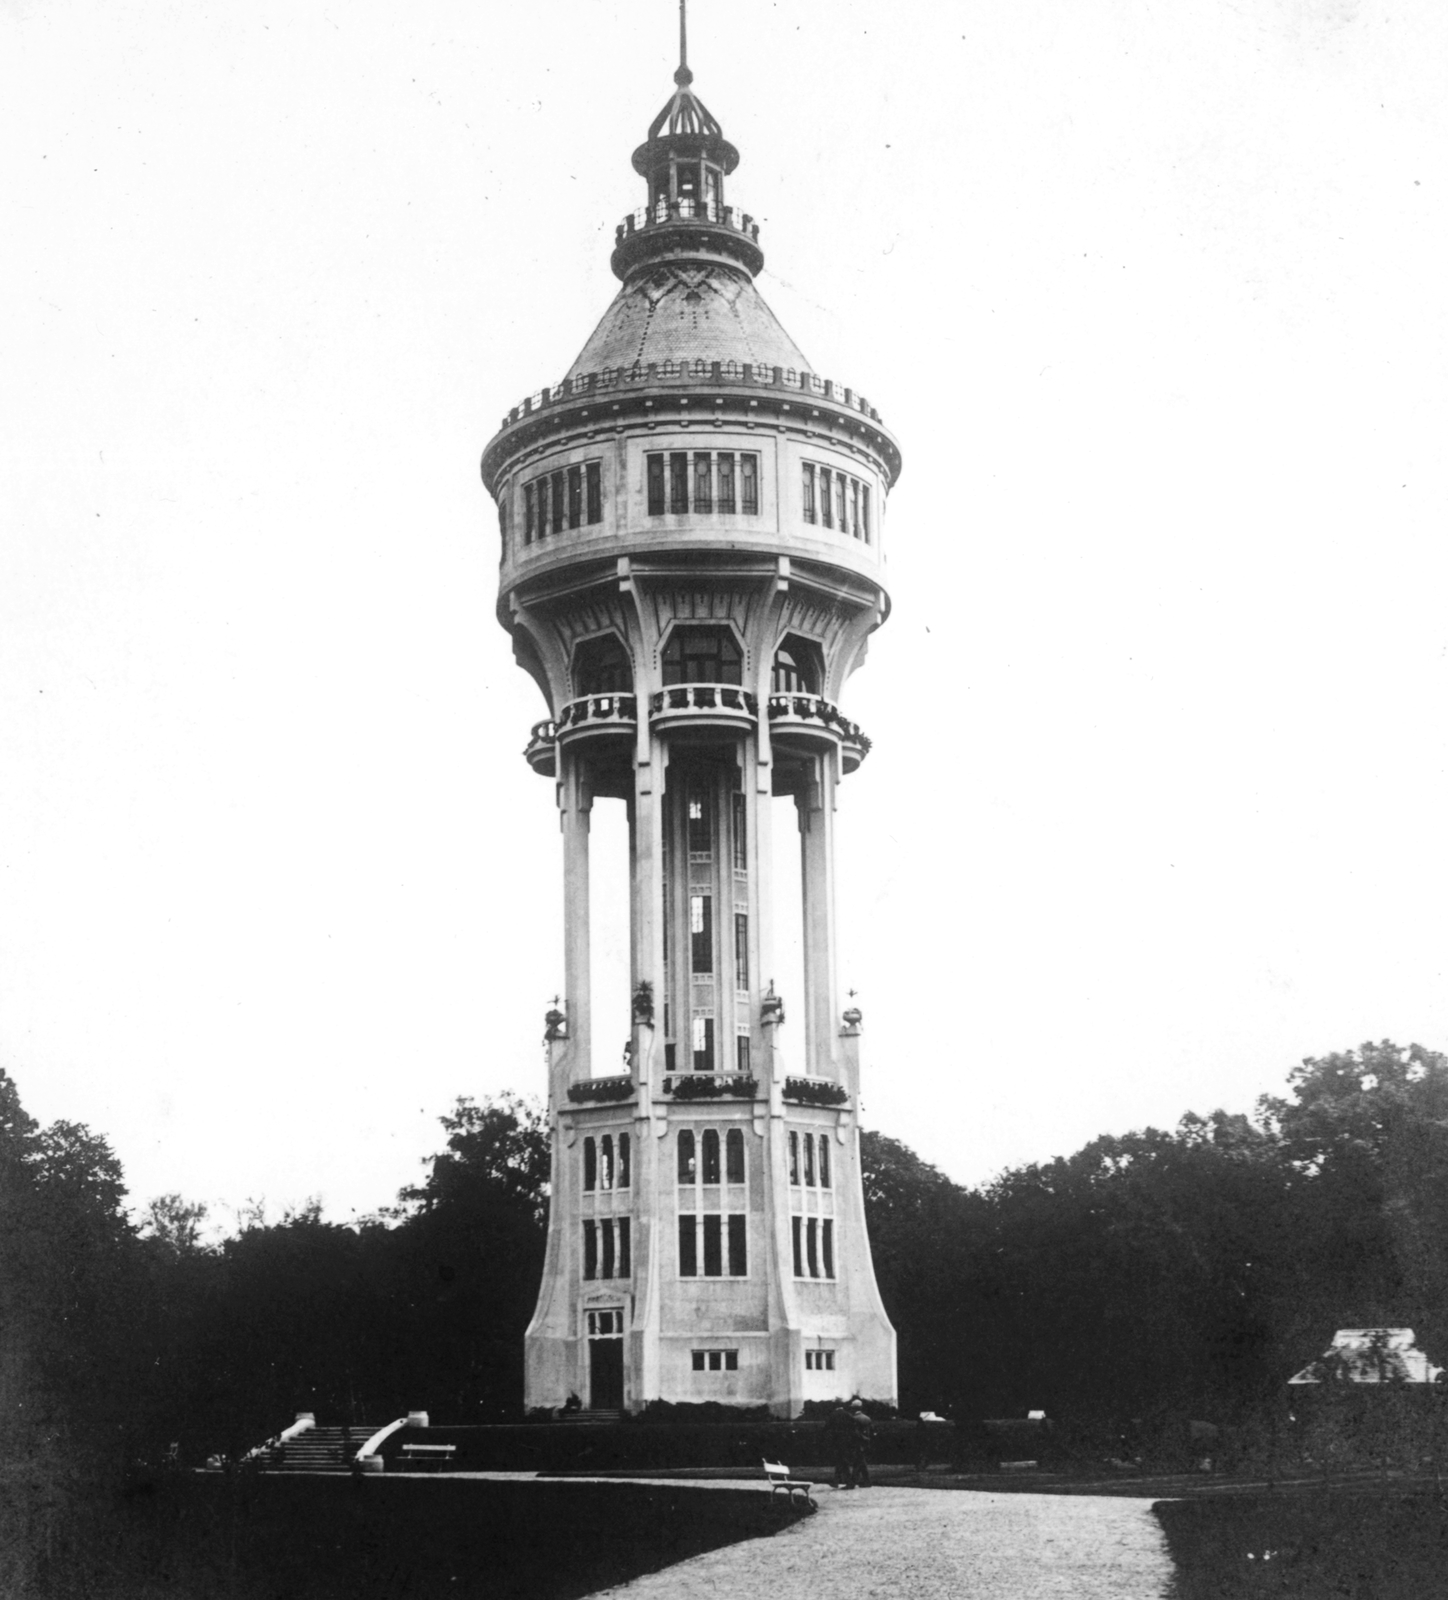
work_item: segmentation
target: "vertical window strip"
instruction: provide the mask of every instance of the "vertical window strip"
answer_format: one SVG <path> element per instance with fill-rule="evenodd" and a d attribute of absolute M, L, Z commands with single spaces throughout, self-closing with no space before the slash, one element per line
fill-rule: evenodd
<path fill-rule="evenodd" d="M 804 1154 L 804 1186 L 815 1187 L 815 1140 L 813 1134 L 807 1133 L 803 1136 Z"/>
<path fill-rule="evenodd" d="M 725 1142 L 726 1160 L 726 1181 L 731 1184 L 743 1184 L 745 1180 L 745 1154 L 743 1132 L 737 1128 L 727 1130 Z"/>
<path fill-rule="evenodd" d="M 693 508 L 696 513 L 710 512 L 713 508 L 713 486 L 712 455 L 708 452 L 697 452 L 694 456 L 694 503 Z"/>
<path fill-rule="evenodd" d="M 581 467 L 576 465 L 568 468 L 567 475 L 567 493 L 568 525 L 571 530 L 582 526 L 583 516 L 583 476 Z"/>
<path fill-rule="evenodd" d="M 695 1135 L 691 1130 L 685 1129 L 678 1134 L 677 1151 L 678 1156 L 677 1173 L 679 1183 L 693 1185 L 696 1180 L 696 1156 Z"/>
<path fill-rule="evenodd" d="M 829 469 L 821 467 L 819 471 L 821 521 L 826 528 L 834 528 L 833 512 L 834 501 L 832 481 L 833 475 Z"/>
<path fill-rule="evenodd" d="M 599 524 L 602 520 L 601 464 L 595 461 L 587 463 L 585 468 L 586 482 L 586 518 L 588 525 Z"/>
<path fill-rule="evenodd" d="M 809 1216 L 806 1220 L 806 1255 L 809 1278 L 816 1278 L 820 1277 L 818 1254 L 818 1233 L 817 1218 Z"/>
<path fill-rule="evenodd" d="M 613 1136 L 605 1134 L 600 1141 L 599 1186 L 602 1190 L 610 1190 L 613 1186 Z"/>
<path fill-rule="evenodd" d="M 728 1276 L 741 1277 L 746 1276 L 748 1271 L 747 1254 L 747 1217 L 743 1214 L 734 1213 L 727 1217 Z"/>
<path fill-rule="evenodd" d="M 703 1217 L 703 1272 L 706 1277 L 718 1277 L 723 1275 L 722 1242 L 722 1219 L 719 1213 L 706 1213 Z"/>
<path fill-rule="evenodd" d="M 840 532 L 848 532 L 846 513 L 846 476 L 842 473 L 836 473 L 836 524 Z"/>
<path fill-rule="evenodd" d="M 618 1158 L 617 1187 L 621 1189 L 630 1187 L 630 1136 L 628 1132 L 621 1132 L 618 1137 Z"/>
<path fill-rule="evenodd" d="M 821 1235 L 824 1276 L 832 1281 L 835 1277 L 833 1228 L 833 1219 L 826 1218 L 821 1220 Z"/>
<path fill-rule="evenodd" d="M 819 1184 L 822 1189 L 830 1189 L 831 1183 L 829 1139 L 828 1134 L 821 1134 L 819 1144 Z"/>
<path fill-rule="evenodd" d="M 537 533 L 537 486 L 531 482 L 524 485 L 524 545 L 531 545 Z"/>
<path fill-rule="evenodd" d="M 740 496 L 742 513 L 748 515 L 757 515 L 759 511 L 759 501 L 758 486 L 759 479 L 757 454 L 748 453 L 740 455 Z"/>
<path fill-rule="evenodd" d="M 735 455 L 731 452 L 720 452 L 717 457 L 718 511 L 723 514 L 733 514 L 736 509 L 735 478 Z"/>
<path fill-rule="evenodd" d="M 799 1134 L 792 1130 L 788 1137 L 788 1151 L 789 1181 L 792 1186 L 798 1186 L 800 1182 Z"/>
<path fill-rule="evenodd" d="M 617 1250 L 617 1266 L 616 1273 L 619 1278 L 627 1278 L 632 1276 L 631 1251 L 631 1219 L 627 1216 L 616 1219 L 618 1241 Z"/>
<path fill-rule="evenodd" d="M 735 957 L 735 985 L 737 991 L 745 991 L 749 990 L 748 919 L 747 913 L 734 914 Z"/>
<path fill-rule="evenodd" d="M 712 896 L 692 893 L 690 901 L 691 971 L 696 974 L 709 974 L 713 972 Z"/>
<path fill-rule="evenodd" d="M 871 542 L 870 514 L 870 490 L 868 485 L 861 484 L 861 529 L 863 538 L 866 543 Z"/>
<path fill-rule="evenodd" d="M 683 1277 L 693 1277 L 698 1275 L 696 1220 L 695 1214 L 681 1214 L 678 1219 L 679 1275 Z"/>
<path fill-rule="evenodd" d="M 802 1217 L 798 1215 L 791 1215 L 791 1222 L 793 1267 L 793 1275 L 797 1278 L 804 1276 L 802 1249 Z"/>
<path fill-rule="evenodd" d="M 692 1017 L 692 1063 L 694 1071 L 710 1073 L 714 1072 L 714 1019 L 706 1014 Z"/>
<path fill-rule="evenodd" d="M 675 514 L 685 514 L 689 511 L 688 488 L 688 454 L 680 452 L 669 455 L 670 498 L 669 511 Z"/>
<path fill-rule="evenodd" d="M 740 1075 L 749 1076 L 751 1072 L 751 1042 L 749 1034 L 741 1034 L 736 1036 L 736 1069 Z"/>
<path fill-rule="evenodd" d="M 813 464 L 806 462 L 803 466 L 803 515 L 805 522 L 816 523 L 816 470 Z"/>
<path fill-rule="evenodd" d="M 858 480 L 851 479 L 851 533 L 857 540 L 860 536 L 860 493 L 861 485 Z"/>
<path fill-rule="evenodd" d="M 583 1186 L 586 1193 L 596 1189 L 597 1174 L 597 1152 L 595 1138 L 585 1137 L 583 1149 Z"/>
<path fill-rule="evenodd" d="M 706 1185 L 718 1185 L 721 1180 L 721 1153 L 719 1132 L 715 1129 L 706 1129 L 702 1136 L 702 1182 Z"/>
<path fill-rule="evenodd" d="M 660 454 L 648 454 L 646 460 L 647 510 L 650 515 L 662 515 L 665 510 L 665 477 L 664 456 Z"/>
<path fill-rule="evenodd" d="M 731 818 L 732 864 L 735 872 L 746 872 L 748 868 L 747 814 L 745 794 L 736 791 L 731 794 Z"/>
<path fill-rule="evenodd" d="M 585 1220 L 583 1224 L 584 1254 L 583 1277 L 587 1280 L 593 1280 L 597 1275 L 597 1234 L 596 1225 L 593 1220 Z"/>
<path fill-rule="evenodd" d="M 566 510 L 565 499 L 565 473 L 560 469 L 553 472 L 550 477 L 551 532 L 556 535 L 564 532 Z"/>
<path fill-rule="evenodd" d="M 610 1279 L 614 1276 L 615 1258 L 615 1243 L 613 1219 L 604 1219 L 601 1224 L 602 1240 L 601 1265 L 601 1276 L 605 1279 Z"/>

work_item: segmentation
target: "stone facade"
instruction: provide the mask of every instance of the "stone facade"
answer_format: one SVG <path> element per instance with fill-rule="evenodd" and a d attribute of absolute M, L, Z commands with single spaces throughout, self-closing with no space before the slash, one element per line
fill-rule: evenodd
<path fill-rule="evenodd" d="M 497 502 L 503 543 L 498 616 L 550 707 L 525 751 L 535 770 L 555 780 L 564 847 L 566 1000 L 548 1016 L 549 1110 L 554 1129 L 553 1200 L 543 1285 L 525 1346 L 527 1405 L 638 1409 L 652 1399 L 760 1405 L 794 1416 L 808 1398 L 895 1398 L 895 1340 L 876 1288 L 863 1210 L 858 1144 L 860 1013 L 841 1009 L 835 971 L 834 818 L 839 782 L 865 758 L 870 742 L 836 704 L 889 605 L 880 577 L 886 496 L 900 469 L 900 453 L 872 407 L 853 391 L 812 373 L 753 283 L 763 260 L 753 219 L 725 203 L 724 182 L 739 160 L 680 66 L 676 90 L 633 159 L 648 184 L 647 205 L 620 225 L 612 263 L 623 287 L 564 381 L 513 408 L 483 454 L 483 480 Z M 625 802 L 630 838 L 633 1020 L 627 1072 L 599 1077 L 590 1003 L 589 820 L 596 798 Z M 771 797 L 794 796 L 802 855 L 805 968 L 803 996 L 776 996 L 771 966 Z M 803 1024 L 802 1072 L 787 1077 L 776 1044 L 787 1004 Z"/>

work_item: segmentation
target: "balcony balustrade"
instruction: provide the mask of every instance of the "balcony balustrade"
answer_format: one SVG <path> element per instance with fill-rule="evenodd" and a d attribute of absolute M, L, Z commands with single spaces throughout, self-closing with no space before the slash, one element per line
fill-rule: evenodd
<path fill-rule="evenodd" d="M 758 1090 L 758 1080 L 749 1074 L 717 1074 L 692 1072 L 664 1077 L 663 1092 L 677 1099 L 690 1100 L 728 1098 L 754 1099 Z"/>
<path fill-rule="evenodd" d="M 584 696 L 569 702 L 562 707 L 555 722 L 556 737 L 566 738 L 579 734 L 614 734 L 633 731 L 637 722 L 637 697 L 630 693 L 610 693 Z"/>
<path fill-rule="evenodd" d="M 622 244 L 627 237 L 649 228 L 685 221 L 707 222 L 736 230 L 756 243 L 759 235 L 758 225 L 751 216 L 737 208 L 706 199 L 660 197 L 653 205 L 637 208 L 620 222 L 616 230 L 616 244 Z"/>
<path fill-rule="evenodd" d="M 670 686 L 651 694 L 649 705 L 650 722 L 654 725 L 701 724 L 718 724 L 749 727 L 757 720 L 758 701 L 756 696 L 736 685 L 713 683 L 690 683 Z"/>
<path fill-rule="evenodd" d="M 768 696 L 767 709 L 772 738 L 783 746 L 793 743 L 805 748 L 838 740 L 842 749 L 844 772 L 849 773 L 857 769 L 871 748 L 871 741 L 858 724 L 843 716 L 834 705 L 818 695 L 794 692 L 779 692 Z"/>

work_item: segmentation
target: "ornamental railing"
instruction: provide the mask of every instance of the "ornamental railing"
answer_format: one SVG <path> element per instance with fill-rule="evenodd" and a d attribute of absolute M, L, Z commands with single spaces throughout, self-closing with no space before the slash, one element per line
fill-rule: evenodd
<path fill-rule="evenodd" d="M 565 730 L 591 724 L 618 724 L 635 725 L 637 720 L 637 700 L 634 694 L 610 693 L 584 696 L 567 703 L 562 707 L 556 720 L 548 725 L 554 730 L 549 737 L 556 737 Z M 545 724 L 538 724 L 534 730 L 535 736 Z"/>
<path fill-rule="evenodd" d="M 791 391 L 817 396 L 880 422 L 879 413 L 860 393 L 806 370 L 735 361 L 710 361 L 700 357 L 609 368 L 564 379 L 561 383 L 538 390 L 510 410 L 501 421 L 504 428 L 542 410 L 568 400 L 663 383 L 720 384 Z"/>
<path fill-rule="evenodd" d="M 864 753 L 871 749 L 871 741 L 858 724 L 843 716 L 833 704 L 817 695 L 791 692 L 770 693 L 767 705 L 767 713 L 771 723 L 782 719 L 820 722 L 823 726 L 834 729 L 847 743 L 859 746 Z"/>
<path fill-rule="evenodd" d="M 567 1089 L 567 1098 L 575 1103 L 609 1103 L 622 1101 L 632 1097 L 634 1093 L 634 1081 L 631 1075 L 625 1074 L 590 1079 L 570 1084 Z"/>
<path fill-rule="evenodd" d="M 722 1075 L 705 1073 L 686 1073 L 663 1078 L 663 1091 L 676 1099 L 755 1098 L 759 1080 L 747 1074 Z"/>
<path fill-rule="evenodd" d="M 752 216 L 736 208 L 707 199 L 661 197 L 651 205 L 638 208 L 624 217 L 616 228 L 616 243 L 622 243 L 627 236 L 643 229 L 683 221 L 705 221 L 732 229 L 757 242 L 760 229 Z"/>
<path fill-rule="evenodd" d="M 650 716 L 654 717 L 677 711 L 699 711 L 722 710 L 738 712 L 753 717 L 758 715 L 758 701 L 755 695 L 736 686 L 720 684 L 694 683 L 670 686 L 651 694 L 649 704 Z"/>

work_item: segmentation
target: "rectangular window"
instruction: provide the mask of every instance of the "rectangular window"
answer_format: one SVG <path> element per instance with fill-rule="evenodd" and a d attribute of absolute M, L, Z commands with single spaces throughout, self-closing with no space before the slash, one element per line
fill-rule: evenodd
<path fill-rule="evenodd" d="M 646 459 L 647 493 L 647 510 L 650 515 L 662 515 L 665 510 L 665 485 L 664 456 L 660 454 L 649 454 Z"/>
<path fill-rule="evenodd" d="M 745 1180 L 744 1139 L 742 1130 L 735 1128 L 729 1130 L 726 1137 L 726 1181 L 731 1184 L 743 1184 Z"/>
<path fill-rule="evenodd" d="M 720 453 L 717 458 L 718 509 L 720 513 L 733 514 L 736 509 L 735 476 L 735 458 L 733 453 Z"/>
<path fill-rule="evenodd" d="M 627 1189 L 630 1185 L 630 1135 L 626 1132 L 621 1132 L 618 1137 L 618 1164 L 617 1187 Z"/>
<path fill-rule="evenodd" d="M 702 1182 L 706 1185 L 719 1185 L 721 1178 L 721 1153 L 719 1132 L 715 1129 L 707 1129 L 702 1136 Z"/>
<path fill-rule="evenodd" d="M 833 1371 L 835 1351 L 831 1350 L 811 1350 L 805 1352 L 805 1362 L 807 1370 L 826 1371 Z"/>
<path fill-rule="evenodd" d="M 797 1132 L 791 1131 L 788 1136 L 788 1153 L 789 1181 L 792 1186 L 798 1186 L 800 1181 L 799 1136 Z"/>
<path fill-rule="evenodd" d="M 866 543 L 870 542 L 871 535 L 870 524 L 870 491 L 868 485 L 861 485 L 861 533 Z"/>
<path fill-rule="evenodd" d="M 712 1017 L 697 1016 L 692 1019 L 692 1063 L 694 1071 L 710 1073 L 714 1072 L 714 1021 Z"/>
<path fill-rule="evenodd" d="M 803 1219 L 798 1215 L 793 1215 L 791 1219 L 792 1237 L 793 1275 L 798 1278 L 803 1276 L 802 1241 L 802 1225 Z"/>
<path fill-rule="evenodd" d="M 723 1271 L 722 1250 L 722 1217 L 717 1213 L 708 1213 L 703 1216 L 703 1275 L 713 1277 L 722 1276 Z"/>
<path fill-rule="evenodd" d="M 807 1133 L 803 1136 L 804 1150 L 804 1182 L 806 1186 L 815 1187 L 815 1140 L 812 1134 Z"/>
<path fill-rule="evenodd" d="M 836 525 L 841 532 L 848 532 L 846 514 L 846 499 L 847 489 L 846 476 L 842 473 L 836 473 Z"/>
<path fill-rule="evenodd" d="M 678 1221 L 679 1259 L 679 1275 L 685 1277 L 698 1276 L 695 1216 L 691 1214 L 681 1214 Z"/>
<path fill-rule="evenodd" d="M 693 894 L 690 899 L 691 971 L 696 974 L 709 974 L 713 971 L 712 899 L 709 895 Z"/>
<path fill-rule="evenodd" d="M 605 1219 L 600 1224 L 602 1236 L 602 1265 L 601 1276 L 606 1279 L 614 1277 L 615 1257 L 615 1244 L 613 1219 Z"/>
<path fill-rule="evenodd" d="M 713 508 L 713 497 L 712 482 L 713 478 L 711 453 L 699 452 L 694 455 L 694 512 L 710 512 Z"/>
<path fill-rule="evenodd" d="M 803 466 L 803 517 L 806 522 L 813 523 L 817 521 L 816 502 L 816 470 L 813 464 L 806 462 Z"/>
<path fill-rule="evenodd" d="M 819 1183 L 821 1188 L 827 1189 L 831 1187 L 830 1166 L 830 1157 L 828 1135 L 821 1135 L 819 1142 Z"/>
<path fill-rule="evenodd" d="M 751 1046 L 750 1035 L 737 1035 L 736 1042 L 736 1069 L 739 1074 L 747 1076 L 751 1073 Z"/>
<path fill-rule="evenodd" d="M 748 930 L 748 916 L 744 913 L 735 913 L 734 920 L 735 948 L 735 981 L 737 990 L 747 991 L 749 987 Z"/>
<path fill-rule="evenodd" d="M 852 536 L 858 539 L 860 535 L 860 494 L 861 486 L 858 481 L 851 479 L 851 530 Z"/>
<path fill-rule="evenodd" d="M 583 1187 L 586 1192 L 595 1190 L 597 1182 L 597 1148 L 595 1139 L 591 1136 L 584 1139 L 583 1154 Z"/>
<path fill-rule="evenodd" d="M 821 1235 L 824 1276 L 828 1279 L 833 1279 L 835 1275 L 833 1237 L 833 1219 L 826 1218 L 821 1220 Z"/>
<path fill-rule="evenodd" d="M 753 454 L 741 454 L 739 461 L 740 471 L 741 511 L 747 515 L 757 515 L 759 511 L 758 476 L 758 457 Z"/>
<path fill-rule="evenodd" d="M 701 1350 L 696 1350 L 691 1352 L 691 1367 L 693 1371 L 702 1371 L 706 1370 L 706 1352 Z"/>
<path fill-rule="evenodd" d="M 586 463 L 586 519 L 589 525 L 602 522 L 601 466 L 599 462 Z"/>
<path fill-rule="evenodd" d="M 734 1371 L 738 1370 L 738 1350 L 728 1350 L 724 1352 L 724 1368 L 728 1371 Z"/>
<path fill-rule="evenodd" d="M 616 1275 L 620 1278 L 631 1277 L 631 1218 L 623 1217 L 616 1220 L 618 1242 L 617 1249 L 617 1264 Z"/>
<path fill-rule="evenodd" d="M 824 526 L 831 529 L 834 525 L 833 505 L 832 472 L 828 469 L 821 467 L 819 473 L 821 519 Z"/>
<path fill-rule="evenodd" d="M 731 817 L 732 865 L 735 872 L 745 872 L 748 868 L 747 823 L 746 800 L 744 793 L 734 792 L 731 796 Z"/>
<path fill-rule="evenodd" d="M 583 1275 L 586 1280 L 593 1280 L 597 1275 L 598 1260 L 596 1223 L 590 1219 L 583 1222 L 584 1248 L 584 1266 Z"/>
<path fill-rule="evenodd" d="M 537 514 L 537 486 L 533 483 L 529 483 L 524 486 L 524 507 L 525 519 L 524 540 L 525 544 L 532 544 L 538 531 Z"/>
<path fill-rule="evenodd" d="M 806 1220 L 806 1253 L 808 1273 L 811 1278 L 820 1277 L 818 1253 L 818 1232 L 817 1219 L 809 1216 Z"/>
<path fill-rule="evenodd" d="M 583 475 L 581 466 L 571 466 L 567 473 L 567 491 L 568 523 L 569 529 L 575 529 L 582 525 L 583 515 Z"/>
<path fill-rule="evenodd" d="M 742 1277 L 747 1275 L 747 1217 L 742 1214 L 730 1214 L 727 1219 L 728 1273 L 733 1277 Z"/>
<path fill-rule="evenodd" d="M 686 453 L 670 453 L 669 460 L 670 490 L 670 512 L 677 514 L 687 513 L 689 509 L 688 496 L 688 457 Z"/>
<path fill-rule="evenodd" d="M 561 469 L 551 473 L 550 483 L 551 531 L 556 535 L 564 531 L 566 510 L 565 501 L 565 474 Z"/>
<path fill-rule="evenodd" d="M 540 540 L 548 534 L 550 521 L 549 488 L 550 481 L 546 476 L 537 480 L 538 502 L 538 536 Z"/>

